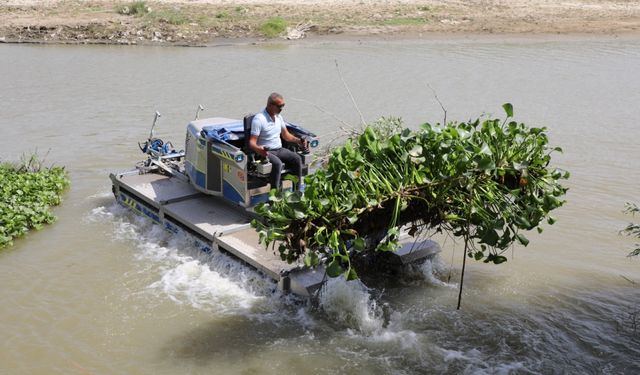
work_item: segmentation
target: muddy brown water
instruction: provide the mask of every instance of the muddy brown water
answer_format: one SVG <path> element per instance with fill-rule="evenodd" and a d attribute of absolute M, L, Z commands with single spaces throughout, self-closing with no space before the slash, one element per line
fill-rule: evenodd
<path fill-rule="evenodd" d="M 640 202 L 640 89 L 640 40 L 632 38 L 463 38 L 456 39 L 319 41 L 285 45 L 233 45 L 204 48 L 0 45 L 0 159 L 9 160 L 37 150 L 48 162 L 66 166 L 73 182 L 63 205 L 55 209 L 58 222 L 17 241 L 13 247 L 0 251 L 0 374 L 348 374 L 488 373 L 640 373 L 640 331 L 634 334 L 630 313 L 640 309 L 640 289 L 622 277 L 640 281 L 640 261 L 624 257 L 634 242 L 616 233 L 632 219 L 621 213 L 626 201 Z M 276 90 L 286 95 L 285 117 L 318 132 L 326 145 L 342 124 L 360 121 L 336 69 L 336 60 L 366 121 L 382 116 L 401 116 L 409 126 L 442 120 L 443 113 L 433 94 L 446 106 L 448 120 L 465 120 L 486 113 L 502 116 L 501 103 L 513 102 L 517 119 L 531 125 L 547 126 L 552 144 L 565 148 L 554 160 L 557 165 L 570 171 L 568 203 L 554 214 L 559 221 L 539 235 L 531 234 L 528 248 L 515 247 L 506 264 L 495 266 L 472 262 L 467 272 L 462 312 L 455 309 L 462 246 L 442 237 L 443 254 L 410 278 L 386 282 L 367 290 L 357 283 L 330 282 L 317 308 L 275 292 L 271 281 L 222 254 L 206 256 L 114 204 L 107 173 L 129 168 L 142 157 L 135 142 L 146 138 L 155 109 L 163 113 L 156 134 L 180 146 L 187 123 L 200 103 L 207 107 L 203 116 L 236 117 L 261 109 L 269 92 Z"/>

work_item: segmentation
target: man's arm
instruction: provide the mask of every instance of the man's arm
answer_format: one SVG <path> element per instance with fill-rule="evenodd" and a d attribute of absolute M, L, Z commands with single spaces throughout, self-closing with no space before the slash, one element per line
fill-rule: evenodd
<path fill-rule="evenodd" d="M 295 143 L 299 144 L 301 147 L 305 147 L 306 140 L 297 137 L 292 134 L 287 130 L 286 126 L 282 127 L 281 135 L 282 139 L 288 142 Z"/>
<path fill-rule="evenodd" d="M 267 150 L 262 146 L 257 145 L 257 140 L 258 136 L 254 135 L 250 135 L 249 143 L 249 147 L 255 152 L 264 157 L 267 157 Z"/>

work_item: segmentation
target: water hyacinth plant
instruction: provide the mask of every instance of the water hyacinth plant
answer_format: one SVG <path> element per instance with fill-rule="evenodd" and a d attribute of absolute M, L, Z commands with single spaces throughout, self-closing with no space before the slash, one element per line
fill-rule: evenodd
<path fill-rule="evenodd" d="M 25 234 L 32 228 L 39 229 L 44 225 L 55 221 L 55 217 L 50 210 L 51 206 L 59 205 L 62 201 L 61 196 L 63 192 L 69 185 L 69 179 L 64 167 L 42 168 L 42 161 L 34 155 L 19 165 L 0 163 L 0 248 L 11 245 L 13 239 Z"/>
<path fill-rule="evenodd" d="M 272 192 L 269 203 L 257 207 L 256 212 L 263 218 L 252 222 L 259 232 L 261 241 L 267 245 L 277 243 L 281 259 L 292 262 L 302 257 L 309 267 L 325 262 L 327 275 L 333 277 L 345 274 L 348 279 L 359 278 L 352 259 L 367 253 L 394 251 L 397 247 L 402 227 L 413 237 L 442 230 L 465 240 L 465 256 L 489 263 L 499 264 L 508 260 L 502 253 L 516 242 L 526 246 L 529 241 L 522 232 L 536 229 L 541 232 L 543 221 L 553 225 L 555 219 L 548 214 L 565 203 L 562 198 L 567 190 L 560 182 L 570 174 L 551 166 L 551 154 L 563 150 L 549 147 L 545 128 L 530 127 L 512 120 L 513 110 L 511 104 L 504 104 L 507 120 L 490 119 L 440 125 L 423 124 L 418 131 L 405 130 L 389 134 L 393 126 L 369 126 L 360 134 L 333 150 L 324 168 L 306 177 L 305 192 Z"/>

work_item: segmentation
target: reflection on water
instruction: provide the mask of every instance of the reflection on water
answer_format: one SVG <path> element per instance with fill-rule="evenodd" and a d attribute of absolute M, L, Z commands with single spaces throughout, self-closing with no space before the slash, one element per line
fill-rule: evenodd
<path fill-rule="evenodd" d="M 60 221 L 0 252 L 0 307 L 1 374 L 67 373 L 261 373 L 396 374 L 427 373 L 639 373 L 640 334 L 633 331 L 633 312 L 640 310 L 640 289 L 619 276 L 640 280 L 640 263 L 624 256 L 633 242 L 616 234 L 630 219 L 621 213 L 625 201 L 638 201 L 640 154 L 637 147 L 640 92 L 640 42 L 632 39 L 507 40 L 462 38 L 457 40 L 301 43 L 275 48 L 256 46 L 230 46 L 202 49 L 0 45 L 0 130 L 0 159 L 15 159 L 22 153 L 50 150 L 46 159 L 68 167 L 73 185 L 56 213 Z M 156 133 L 178 145 L 198 103 L 208 108 L 201 116 L 239 117 L 260 109 L 270 91 L 283 92 L 288 103 L 284 116 L 322 135 L 325 142 L 339 134 L 340 120 L 357 125 L 360 119 L 336 71 L 336 61 L 367 121 L 383 115 L 403 116 L 408 126 L 441 121 L 443 113 L 429 86 L 447 108 L 447 119 L 466 120 L 486 111 L 501 116 L 501 103 L 512 101 L 518 121 L 547 128 L 552 142 L 566 151 L 556 159 L 559 166 L 572 172 L 567 205 L 557 212 L 558 222 L 539 235 L 532 233 L 529 248 L 515 247 L 507 263 L 499 266 L 471 263 L 466 274 L 462 311 L 455 310 L 462 247 L 448 238 L 438 238 L 445 252 L 406 279 L 381 281 L 372 286 L 335 279 L 328 283 L 316 305 L 278 294 L 273 283 L 222 253 L 206 255 L 112 203 L 108 172 L 131 167 L 141 156 L 134 141 L 146 138 L 155 109 L 163 113 Z"/>

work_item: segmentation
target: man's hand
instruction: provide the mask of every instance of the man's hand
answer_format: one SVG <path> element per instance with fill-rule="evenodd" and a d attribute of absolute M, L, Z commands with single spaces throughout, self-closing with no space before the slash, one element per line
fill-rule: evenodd
<path fill-rule="evenodd" d="M 308 151 L 309 147 L 309 143 L 307 139 L 305 138 L 300 138 L 299 140 L 299 144 L 301 148 L 304 152 Z"/>
<path fill-rule="evenodd" d="M 257 138 L 259 138 L 255 135 L 251 135 L 249 141 L 249 148 L 255 152 L 263 157 L 267 158 L 267 151 L 265 147 L 263 146 L 258 146 L 257 143 Z"/>
<path fill-rule="evenodd" d="M 258 150 L 258 155 L 259 153 L 262 157 L 267 158 L 267 151 L 265 147 L 259 147 Z"/>

